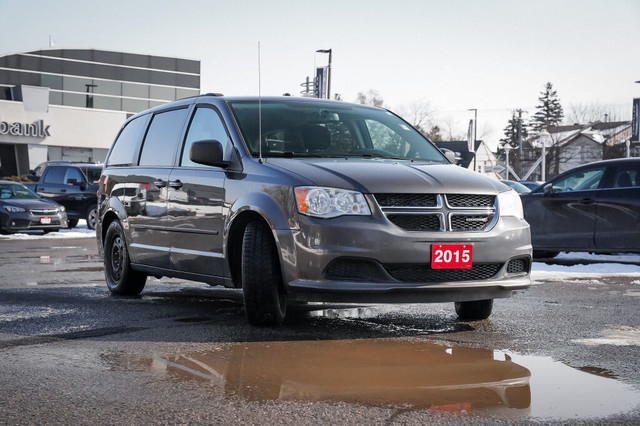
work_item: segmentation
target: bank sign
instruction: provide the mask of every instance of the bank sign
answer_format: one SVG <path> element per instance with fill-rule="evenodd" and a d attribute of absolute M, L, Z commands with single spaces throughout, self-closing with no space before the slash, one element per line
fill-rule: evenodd
<path fill-rule="evenodd" d="M 51 135 L 49 129 L 51 125 L 45 125 L 43 120 L 37 120 L 32 123 L 9 122 L 5 121 L 0 121 L 0 135 L 24 136 L 31 137 L 44 138 Z"/>

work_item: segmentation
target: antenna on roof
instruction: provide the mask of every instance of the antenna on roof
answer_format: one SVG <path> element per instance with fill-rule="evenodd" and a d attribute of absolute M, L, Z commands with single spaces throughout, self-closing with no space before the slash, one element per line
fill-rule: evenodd
<path fill-rule="evenodd" d="M 259 143 L 259 162 L 263 164 L 262 151 L 262 124 L 261 103 L 261 56 L 260 58 L 261 48 L 260 41 L 258 41 L 258 111 Z"/>

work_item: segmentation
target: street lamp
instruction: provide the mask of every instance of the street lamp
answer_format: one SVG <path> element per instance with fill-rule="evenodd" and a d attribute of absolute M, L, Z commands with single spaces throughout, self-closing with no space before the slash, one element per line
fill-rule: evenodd
<path fill-rule="evenodd" d="M 509 151 L 513 148 L 508 144 L 502 145 L 505 152 L 506 170 L 506 176 L 505 180 L 509 180 Z"/>
<path fill-rule="evenodd" d="M 317 53 L 328 53 L 329 57 L 328 58 L 328 73 L 327 92 L 327 99 L 331 99 L 331 76 L 332 54 L 332 49 L 319 49 L 321 50 L 316 50 Z"/>
<path fill-rule="evenodd" d="M 468 109 L 468 111 L 474 111 L 474 132 L 472 140 L 472 149 L 474 154 L 473 159 L 473 170 L 476 171 L 476 155 L 475 142 L 477 138 L 477 108 L 472 108 L 474 109 Z"/>
<path fill-rule="evenodd" d="M 542 143 L 541 164 L 541 179 L 543 182 L 546 181 L 546 138 L 551 138 L 550 133 L 545 129 L 539 133 L 539 139 Z"/>

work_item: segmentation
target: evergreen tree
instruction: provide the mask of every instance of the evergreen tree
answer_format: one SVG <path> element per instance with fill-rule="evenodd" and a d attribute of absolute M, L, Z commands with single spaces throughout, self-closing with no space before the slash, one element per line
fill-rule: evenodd
<path fill-rule="evenodd" d="M 514 149 L 518 149 L 520 142 L 526 140 L 529 134 L 528 125 L 522 121 L 522 116 L 523 110 L 520 109 L 513 111 L 512 116 L 504 130 L 504 137 L 500 140 L 501 146 L 508 144 Z"/>
<path fill-rule="evenodd" d="M 563 109 L 551 82 L 547 82 L 539 98 L 540 104 L 536 108 L 537 111 L 534 115 L 531 123 L 531 127 L 536 133 L 551 126 L 556 126 L 562 122 L 564 115 Z"/>

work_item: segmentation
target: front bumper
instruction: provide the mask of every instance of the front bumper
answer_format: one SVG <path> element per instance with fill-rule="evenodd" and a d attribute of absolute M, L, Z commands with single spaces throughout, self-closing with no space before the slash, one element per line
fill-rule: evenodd
<path fill-rule="evenodd" d="M 28 211 L 15 213 L 3 213 L 0 217 L 0 226 L 4 232 L 17 232 L 27 230 L 56 230 L 63 229 L 68 227 L 68 220 L 66 212 L 59 212 L 55 214 L 39 215 L 33 214 Z M 50 221 L 47 220 L 48 223 L 43 223 L 42 218 L 50 218 Z"/>
<path fill-rule="evenodd" d="M 531 285 L 530 274 L 532 248 L 529 227 L 526 222 L 512 217 L 500 218 L 492 229 L 486 232 L 410 232 L 395 226 L 383 218 L 346 216 L 328 220 L 301 217 L 299 230 L 279 231 L 279 236 L 285 286 L 293 300 L 366 303 L 410 303 L 468 301 L 509 297 L 513 290 L 526 289 Z M 449 273 L 434 273 L 430 265 L 432 244 L 473 244 L 473 265 L 488 272 L 467 274 L 451 269 Z M 361 268 L 351 268 L 345 273 L 335 273 L 336 262 L 365 265 Z M 519 268 L 513 268 L 514 262 Z"/>

